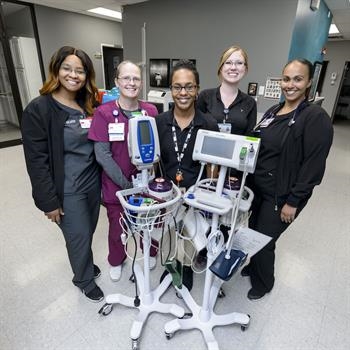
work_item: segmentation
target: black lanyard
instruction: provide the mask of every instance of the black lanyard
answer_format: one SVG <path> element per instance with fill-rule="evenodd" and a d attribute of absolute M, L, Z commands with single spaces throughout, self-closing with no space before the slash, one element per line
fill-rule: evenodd
<path fill-rule="evenodd" d="M 194 127 L 192 122 L 184 143 L 181 152 L 179 153 L 178 143 L 177 139 L 176 130 L 174 125 L 172 125 L 172 131 L 173 137 L 174 147 L 177 157 L 178 164 L 178 168 L 176 174 L 176 180 L 179 185 L 179 182 L 183 180 L 183 174 L 181 170 L 181 163 L 184 156 L 184 153 L 187 147 Z"/>
<path fill-rule="evenodd" d="M 228 115 L 230 110 L 228 108 L 224 108 L 223 112 L 224 114 L 224 118 L 223 123 L 225 124 L 228 118 Z"/>

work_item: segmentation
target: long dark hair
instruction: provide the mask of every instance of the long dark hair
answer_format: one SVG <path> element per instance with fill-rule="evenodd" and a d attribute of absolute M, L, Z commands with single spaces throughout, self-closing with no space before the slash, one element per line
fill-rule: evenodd
<path fill-rule="evenodd" d="M 94 107 L 97 105 L 98 91 L 95 81 L 95 72 L 92 61 L 84 51 L 70 46 L 64 46 L 57 50 L 50 59 L 49 68 L 49 74 L 47 79 L 39 91 L 41 95 L 45 95 L 50 94 L 55 91 L 61 86 L 58 77 L 59 71 L 62 63 L 66 58 L 67 56 L 74 55 L 80 59 L 86 73 L 86 81 L 84 86 L 78 93 L 76 99 L 79 104 L 84 108 L 89 115 L 93 114 Z"/>

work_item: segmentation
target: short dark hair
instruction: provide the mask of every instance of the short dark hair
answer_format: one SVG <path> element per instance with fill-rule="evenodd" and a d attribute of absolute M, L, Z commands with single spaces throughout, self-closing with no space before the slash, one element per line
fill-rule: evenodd
<path fill-rule="evenodd" d="M 193 62 L 187 59 L 182 59 L 178 61 L 173 68 L 170 75 L 170 85 L 172 82 L 173 76 L 175 72 L 181 69 L 186 69 L 192 72 L 195 78 L 195 80 L 198 87 L 200 83 L 199 76 L 199 74 Z"/>

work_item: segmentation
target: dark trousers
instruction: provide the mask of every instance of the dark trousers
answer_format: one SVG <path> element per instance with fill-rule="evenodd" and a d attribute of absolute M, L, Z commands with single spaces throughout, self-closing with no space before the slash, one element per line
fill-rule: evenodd
<path fill-rule="evenodd" d="M 273 288 L 275 279 L 274 274 L 275 253 L 276 241 L 287 228 L 289 224 L 282 222 L 280 218 L 281 208 L 275 209 L 275 202 L 273 197 L 256 195 L 252 205 L 252 214 L 249 221 L 249 227 L 272 238 L 272 239 L 268 244 L 252 257 L 248 266 L 252 287 L 256 290 L 263 293 L 268 292 Z"/>
<path fill-rule="evenodd" d="M 91 291 L 96 285 L 94 281 L 93 256 L 91 247 L 93 235 L 96 228 L 99 215 L 101 194 L 99 185 L 96 185 L 86 193 L 65 195 L 64 199 L 63 210 L 65 215 L 61 217 L 61 222 L 60 227 L 64 236 L 69 259 L 72 269 L 74 275 L 72 280 L 73 284 L 83 290 L 87 293 Z"/>

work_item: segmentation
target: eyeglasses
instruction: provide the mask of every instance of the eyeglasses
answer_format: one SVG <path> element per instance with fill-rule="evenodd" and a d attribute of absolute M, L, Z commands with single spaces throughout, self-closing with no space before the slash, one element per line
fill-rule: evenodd
<path fill-rule="evenodd" d="M 177 94 L 181 92 L 183 88 L 186 92 L 190 93 L 195 91 L 197 87 L 197 85 L 187 85 L 183 86 L 179 85 L 171 85 L 170 88 L 172 91 L 173 92 Z"/>
<path fill-rule="evenodd" d="M 124 84 L 125 84 L 129 83 L 133 81 L 135 84 L 139 84 L 141 82 L 141 78 L 137 77 L 134 77 L 127 76 L 123 77 L 118 77 L 117 79 L 121 80 Z"/>
<path fill-rule="evenodd" d="M 74 72 L 76 75 L 81 76 L 86 76 L 86 72 L 85 70 L 80 68 L 76 69 L 75 69 L 68 65 L 63 65 L 59 68 L 67 74 L 70 74 Z"/>
<path fill-rule="evenodd" d="M 229 61 L 225 61 L 224 64 L 226 67 L 233 66 L 233 65 L 237 67 L 238 68 L 243 68 L 241 67 L 245 66 L 245 62 L 243 61 L 237 61 L 227 60 Z"/>

